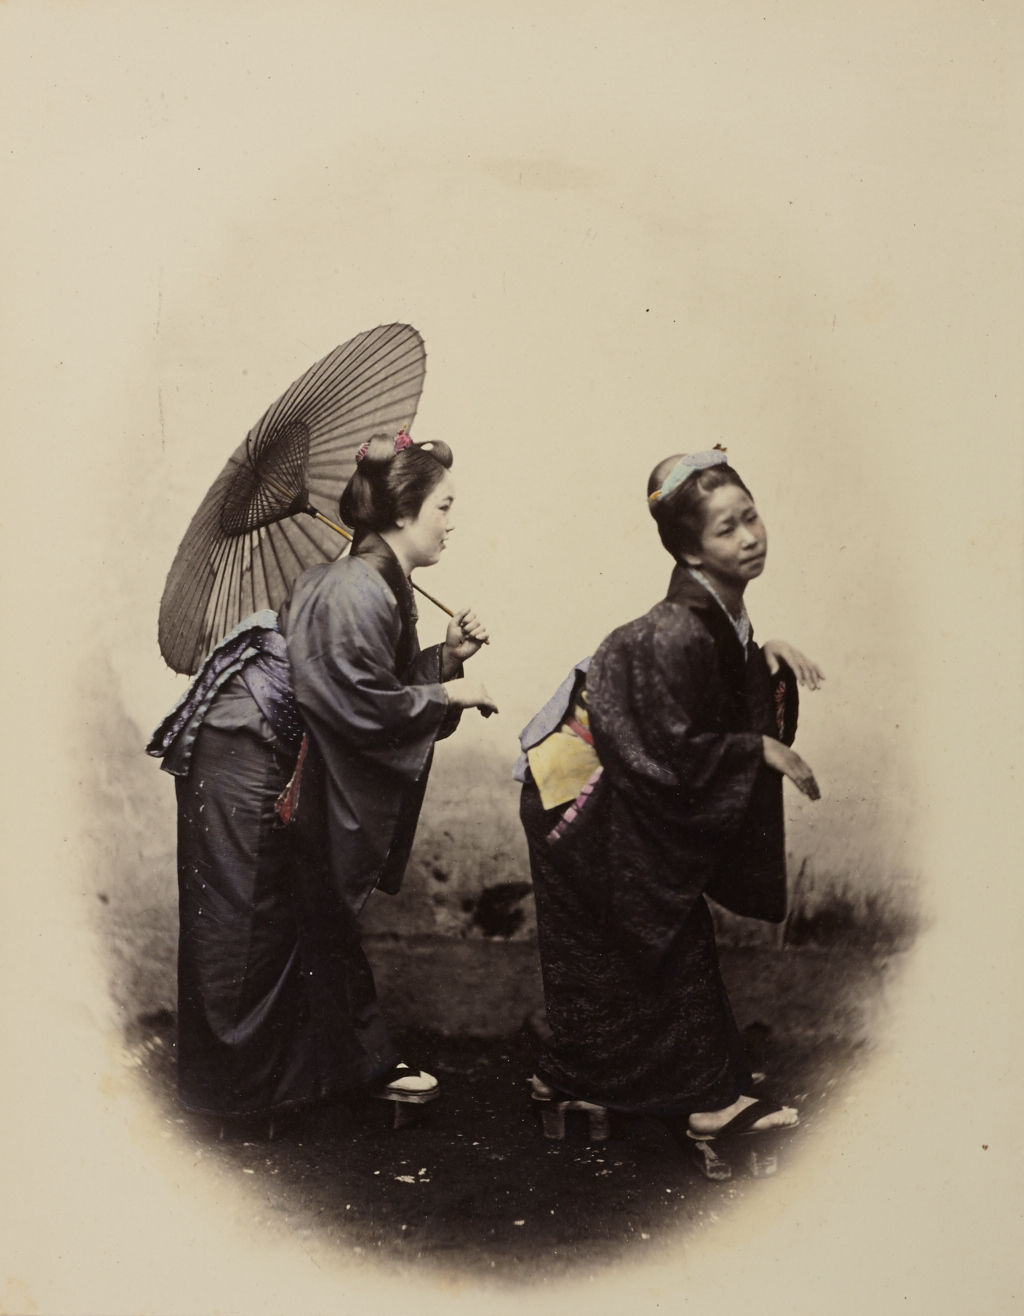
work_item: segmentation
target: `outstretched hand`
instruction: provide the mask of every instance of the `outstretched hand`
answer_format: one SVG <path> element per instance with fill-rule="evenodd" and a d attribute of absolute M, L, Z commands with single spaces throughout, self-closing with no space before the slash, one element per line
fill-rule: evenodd
<path fill-rule="evenodd" d="M 487 691 L 482 682 L 474 681 L 464 678 L 460 678 L 446 683 L 445 688 L 450 703 L 454 706 L 462 708 L 477 707 L 485 718 L 499 711 L 497 705 Z"/>
<path fill-rule="evenodd" d="M 487 630 L 480 622 L 471 608 L 465 607 L 456 613 L 449 624 L 444 646 L 446 653 L 454 663 L 462 663 L 475 654 L 489 638 Z"/>
<path fill-rule="evenodd" d="M 795 751 L 769 736 L 762 736 L 764 762 L 771 768 L 788 777 L 801 792 L 814 802 L 820 798 L 821 792 L 810 767 Z"/>
<path fill-rule="evenodd" d="M 780 666 L 780 660 L 785 661 L 795 674 L 799 685 L 808 687 L 812 690 L 817 690 L 825 680 L 825 675 L 817 665 L 799 650 L 784 640 L 769 640 L 761 647 L 772 676 L 777 674 Z"/>

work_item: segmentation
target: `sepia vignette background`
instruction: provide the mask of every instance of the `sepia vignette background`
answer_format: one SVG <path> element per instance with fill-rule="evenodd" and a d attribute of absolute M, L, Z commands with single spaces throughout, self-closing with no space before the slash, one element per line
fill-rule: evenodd
<path fill-rule="evenodd" d="M 816 807 L 789 799 L 790 849 L 829 885 L 878 892 L 925 929 L 831 1152 L 780 1180 L 776 1219 L 740 1212 L 713 1244 L 579 1286 L 592 1310 L 803 1311 L 1011 1311 L 1020 1297 L 1009 1228 L 1016 1220 L 1007 1008 L 1018 987 L 1019 855 L 999 821 L 1014 786 L 1007 767 L 1019 738 L 1020 346 L 1014 74 L 1021 24 L 1009 5 L 975 4 L 687 6 L 254 6 L 5 5 L 5 364 L 9 373 L 4 541 L 8 636 L 7 866 L 3 1005 L 9 1090 L 0 1309 L 15 1312 L 357 1311 L 408 1297 L 407 1283 L 252 1224 L 252 1201 L 167 1143 L 123 1060 L 116 976 L 97 929 L 96 889 L 111 874 L 166 890 L 173 811 L 171 784 L 137 749 L 181 688 L 155 650 L 155 613 L 167 567 L 192 512 L 233 446 L 287 384 L 339 341 L 381 322 L 407 320 L 425 335 L 429 370 L 414 435 L 448 440 L 456 453 L 457 531 L 427 588 L 478 608 L 495 640 L 473 663 L 503 709 L 439 749 L 438 773 L 515 758 L 515 734 L 578 657 L 662 595 L 669 568 L 642 501 L 647 470 L 666 453 L 722 443 L 755 493 L 770 529 L 769 568 L 748 596 L 756 632 L 801 644 L 830 674 L 824 691 L 805 700 L 798 748 L 818 771 L 826 798 Z M 416 1294 L 430 1308 L 500 1311 L 527 1300 L 542 1310 L 580 1300 L 573 1287 L 516 1296 L 430 1276 Z M 439 620 L 423 607 L 423 641 L 440 638 Z"/>

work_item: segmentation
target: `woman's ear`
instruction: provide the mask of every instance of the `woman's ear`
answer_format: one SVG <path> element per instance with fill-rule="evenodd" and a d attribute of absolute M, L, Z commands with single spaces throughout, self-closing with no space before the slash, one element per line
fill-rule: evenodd
<path fill-rule="evenodd" d="M 686 565 L 693 568 L 700 568 L 702 564 L 702 560 L 699 556 L 683 553 L 680 560 Z"/>
<path fill-rule="evenodd" d="M 404 529 L 406 525 L 406 518 L 398 518 L 395 522 L 396 527 L 400 529 Z"/>

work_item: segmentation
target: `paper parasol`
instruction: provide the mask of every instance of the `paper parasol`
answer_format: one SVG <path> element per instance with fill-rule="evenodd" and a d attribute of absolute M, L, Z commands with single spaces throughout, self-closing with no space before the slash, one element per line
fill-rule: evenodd
<path fill-rule="evenodd" d="M 390 324 L 359 334 L 316 363 L 273 404 L 228 461 L 195 514 L 169 572 L 159 612 L 159 646 L 166 663 L 178 673 L 195 674 L 209 650 L 243 618 L 260 609 L 277 609 L 300 571 L 338 556 L 338 534 L 351 538 L 334 520 L 340 494 L 354 469 L 358 446 L 376 433 L 394 434 L 414 418 L 425 376 L 425 348 L 420 334 L 410 325 Z"/>

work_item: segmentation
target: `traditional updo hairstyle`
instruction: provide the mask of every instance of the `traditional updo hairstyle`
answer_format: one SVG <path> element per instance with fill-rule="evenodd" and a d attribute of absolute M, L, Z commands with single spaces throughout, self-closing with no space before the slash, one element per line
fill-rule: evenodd
<path fill-rule="evenodd" d="M 439 484 L 453 464 L 453 453 L 445 443 L 437 441 L 420 444 L 411 442 L 396 453 L 394 438 L 379 433 L 373 436 L 339 500 L 339 517 L 359 534 L 368 531 L 380 532 L 394 527 L 399 519 L 416 519 L 428 494 Z"/>
<path fill-rule="evenodd" d="M 667 458 L 655 468 L 648 481 L 648 506 L 656 522 L 661 543 L 677 562 L 683 562 L 684 554 L 699 555 L 700 541 L 706 524 L 705 507 L 708 498 L 714 490 L 725 485 L 735 485 L 752 497 L 749 490 L 735 470 L 724 462 L 694 471 L 666 496 L 650 501 L 651 496 L 660 488 L 681 457 Z"/>

